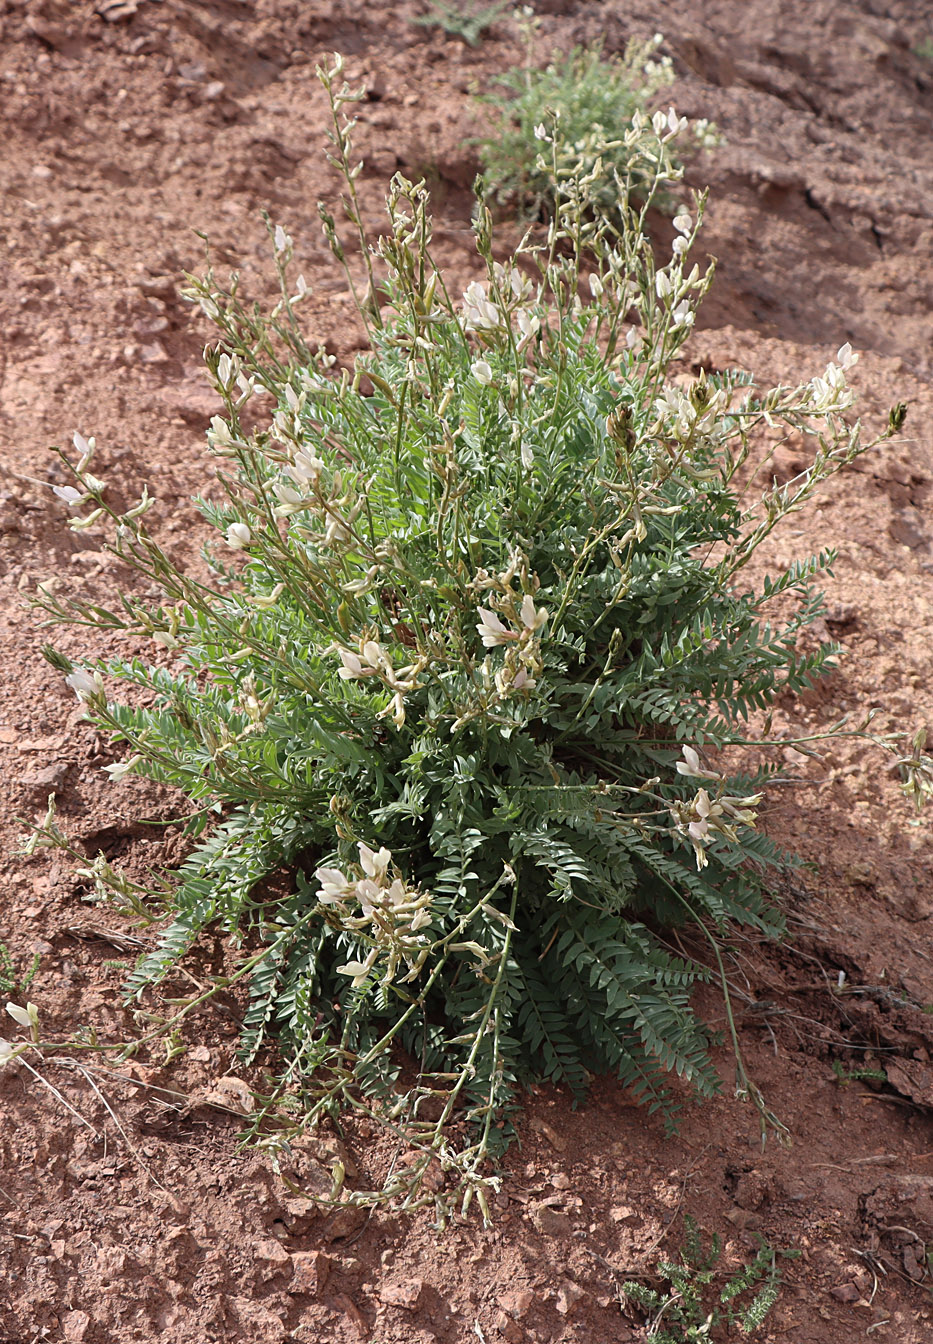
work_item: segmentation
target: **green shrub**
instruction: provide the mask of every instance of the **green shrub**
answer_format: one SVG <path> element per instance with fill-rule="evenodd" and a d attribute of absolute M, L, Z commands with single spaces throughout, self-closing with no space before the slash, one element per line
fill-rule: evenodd
<path fill-rule="evenodd" d="M 242 1055 L 250 1060 L 273 1033 L 291 1061 L 274 1101 L 308 1124 L 341 1105 L 383 1117 L 413 1144 L 414 1158 L 386 1187 L 412 1205 L 431 1156 L 483 1196 L 483 1160 L 504 1137 L 517 1083 L 543 1076 L 583 1097 L 591 1071 L 610 1071 L 652 1108 L 676 1109 L 664 1077 L 673 1072 L 706 1096 L 719 1085 L 688 996 L 703 967 L 671 952 L 664 930 L 687 923 L 717 946 L 733 922 L 776 934 L 782 925 L 763 895 L 763 873 L 783 856 L 753 827 L 762 777 L 728 779 L 715 764 L 716 749 L 745 741 L 747 715 L 810 685 L 834 655 L 830 646 L 798 654 L 797 636 L 821 611 L 814 583 L 830 554 L 798 561 L 753 589 L 741 577 L 757 546 L 827 478 L 864 451 L 857 428 L 845 425 L 847 347 L 818 379 L 758 394 L 739 372 L 674 378 L 676 363 L 712 274 L 688 265 L 704 202 L 676 217 L 677 245 L 658 267 L 644 221 L 656 185 L 673 177 L 669 134 L 638 118 L 630 132 L 629 169 L 646 187 L 642 209 L 623 208 L 619 224 L 597 212 L 585 150 L 561 185 L 555 218 L 508 261 L 494 261 L 490 213 L 480 204 L 475 238 L 486 276 L 455 297 L 433 263 L 425 190 L 396 177 L 388 197 L 389 231 L 366 262 L 385 275 L 360 303 L 373 348 L 346 371 L 300 337 L 287 234 L 271 230 L 283 298 L 267 319 L 209 273 L 190 290 L 220 333 L 206 360 L 227 412 L 208 432 L 227 498 L 201 507 L 222 540 L 211 583 L 180 571 L 145 529 L 147 500 L 121 516 L 89 469 L 94 443 L 82 439 L 67 502 L 115 525 L 112 549 L 165 595 L 157 606 L 130 592 L 111 610 L 40 593 L 51 616 L 157 641 L 164 667 L 138 654 L 80 669 L 52 652 L 93 722 L 129 748 L 113 779 L 132 773 L 172 784 L 194 801 L 189 833 L 198 840 L 180 874 L 173 920 L 128 983 L 133 996 L 161 980 L 208 925 L 251 943 L 234 977 L 251 981 Z M 809 436 L 814 454 L 800 477 L 742 504 L 753 439 L 790 431 Z M 349 218 L 359 221 L 339 65 L 322 75 L 334 106 L 336 161 L 347 169 Z M 268 894 L 260 880 L 286 868 L 291 894 Z M 137 688 L 134 705 L 109 696 L 108 680 Z M 257 431 L 243 429 L 245 405 L 266 408 Z M 329 214 L 321 213 L 338 260 L 349 265 Z M 473 1121 L 458 1149 L 452 1126 Z"/>
<path fill-rule="evenodd" d="M 757 1256 L 739 1271 L 730 1276 L 716 1295 L 713 1290 L 721 1248 L 720 1238 L 714 1234 L 709 1249 L 704 1251 L 697 1223 L 687 1215 L 684 1220 L 686 1229 L 685 1243 L 678 1261 L 659 1261 L 656 1276 L 668 1287 L 658 1288 L 634 1281 L 625 1282 L 621 1288 L 622 1295 L 645 1314 L 648 1337 L 660 1344 L 692 1344 L 710 1339 L 712 1331 L 721 1325 L 738 1326 L 744 1336 L 755 1333 L 764 1322 L 778 1298 L 782 1276 L 777 1257 L 797 1258 L 799 1250 L 776 1252 L 762 1241 Z"/>
<path fill-rule="evenodd" d="M 460 0 L 451 3 L 446 0 L 433 0 L 427 12 L 412 19 L 413 24 L 428 27 L 439 27 L 450 36 L 459 37 L 470 46 L 475 47 L 479 44 L 485 31 L 501 18 L 509 7 L 509 0 L 497 0 L 486 6 L 476 6 L 465 4 Z"/>
<path fill-rule="evenodd" d="M 617 210 L 623 188 L 640 195 L 653 188 L 651 167 L 634 165 L 630 156 L 640 150 L 640 121 L 646 107 L 674 79 L 670 57 L 655 58 L 661 35 L 649 41 L 630 41 L 623 56 L 604 57 L 602 47 L 577 48 L 543 68 L 516 67 L 498 79 L 507 94 L 483 99 L 493 111 L 493 129 L 480 145 L 486 190 L 499 201 L 520 201 L 531 216 L 553 210 L 563 177 L 581 172 L 592 179 L 588 190 L 594 207 L 605 213 Z M 690 125 L 678 118 L 675 132 L 683 145 L 709 145 L 717 142 L 715 130 L 707 120 Z M 658 135 L 671 128 L 665 126 L 666 113 L 658 113 Z"/>

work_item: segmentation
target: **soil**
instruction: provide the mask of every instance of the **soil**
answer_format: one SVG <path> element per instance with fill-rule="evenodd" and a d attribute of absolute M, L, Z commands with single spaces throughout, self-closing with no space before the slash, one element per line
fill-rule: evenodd
<path fill-rule="evenodd" d="M 265 1151 L 237 1146 L 254 1075 L 236 1067 L 236 1001 L 189 1020 L 171 1062 L 161 1047 L 117 1067 L 65 1053 L 0 1072 L 0 1341 L 325 1341 L 421 1344 L 496 1340 L 604 1344 L 645 1339 L 643 1319 L 620 1306 L 619 1284 L 678 1251 L 687 1214 L 722 1239 L 725 1271 L 752 1257 L 759 1242 L 798 1251 L 760 1340 L 837 1344 L 864 1337 L 914 1344 L 933 1338 L 928 1248 L 933 1241 L 933 846 L 928 818 L 915 819 L 882 752 L 855 740 L 784 751 L 785 779 L 766 815 L 767 829 L 814 863 L 779 892 L 792 934 L 781 948 L 740 938 L 728 965 L 746 1065 L 794 1142 L 761 1146 L 756 1110 L 724 1093 L 702 1108 L 691 1103 L 674 1138 L 610 1082 L 598 1082 L 585 1109 L 547 1087 L 528 1094 L 489 1231 L 471 1218 L 438 1235 L 429 1219 L 318 1217 L 285 1186 Z M 88 901 L 88 883 L 63 856 L 17 854 L 25 828 L 55 792 L 62 825 L 92 859 L 99 851 L 135 874 L 180 858 L 177 836 L 144 824 L 173 803 L 141 782 L 114 787 L 99 768 L 112 758 L 39 650 L 46 634 L 23 604 L 39 582 L 115 597 L 122 579 L 95 530 L 73 533 L 48 485 L 65 479 L 48 446 L 96 434 L 102 475 L 130 498 L 145 481 L 159 501 L 153 526 L 181 560 L 191 558 L 204 531 L 190 499 L 211 484 L 203 430 L 219 407 L 199 372 L 207 322 L 178 297 L 183 272 L 203 266 L 202 232 L 211 237 L 217 267 L 242 269 L 257 295 L 269 291 L 263 208 L 294 235 L 299 264 L 313 290 L 306 329 L 344 360 L 361 342 L 316 223 L 316 200 L 336 206 L 337 185 L 324 159 L 325 104 L 313 67 L 337 49 L 368 94 L 358 110 L 364 210 L 375 227 L 390 173 L 426 174 L 434 187 L 439 260 L 465 283 L 475 272 L 468 205 L 481 117 L 469 96 L 523 56 L 513 25 L 500 21 L 477 49 L 410 22 L 416 7 L 382 0 L 0 0 L 0 218 L 0 517 L 2 938 L 18 968 L 41 958 L 30 992 L 50 1040 L 84 1031 L 110 1041 L 138 1037 L 165 1000 L 124 1007 L 119 983 L 150 932 Z M 867 425 L 877 428 L 895 400 L 910 406 L 903 436 L 841 477 L 774 547 L 773 558 L 838 549 L 823 629 L 846 647 L 838 672 L 811 694 L 781 705 L 774 725 L 788 737 L 873 710 L 877 732 L 933 727 L 930 651 L 933 455 L 933 63 L 913 50 L 931 37 L 929 0 L 566 0 L 540 0 L 540 53 L 602 38 L 608 51 L 661 30 L 679 78 L 669 98 L 683 114 L 713 118 L 725 142 L 689 167 L 693 185 L 711 187 L 705 241 L 720 270 L 690 352 L 698 367 L 745 366 L 765 382 L 809 379 L 846 340 L 862 353 L 853 377 Z M 77 628 L 53 636 L 75 658 L 117 646 Z M 792 443 L 779 449 L 774 470 L 791 476 L 803 461 Z M 722 1001 L 705 990 L 701 1007 L 723 1027 Z M 197 961 L 165 993 L 190 994 Z M 353 1160 L 364 1170 L 371 1156 L 358 1141 Z"/>

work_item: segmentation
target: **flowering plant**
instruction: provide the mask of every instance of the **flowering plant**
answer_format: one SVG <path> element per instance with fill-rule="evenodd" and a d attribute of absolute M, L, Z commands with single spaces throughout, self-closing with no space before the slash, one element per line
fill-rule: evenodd
<path fill-rule="evenodd" d="M 605 56 L 601 44 L 587 48 L 578 47 L 542 68 L 533 64 L 533 19 L 520 20 L 528 49 L 527 61 L 498 78 L 505 94 L 484 97 L 493 117 L 492 133 L 479 143 L 486 190 L 501 203 L 519 201 L 530 216 L 552 211 L 567 177 L 587 176 L 591 204 L 602 213 L 613 213 L 623 191 L 642 196 L 649 190 L 656 205 L 669 203 L 655 179 L 655 164 L 642 131 L 648 120 L 645 110 L 674 79 L 671 57 L 658 54 L 663 41 L 661 33 L 646 41 L 633 38 L 621 55 Z M 681 156 L 720 143 L 717 129 L 707 120 L 689 122 L 671 110 L 655 112 L 651 122 L 654 133 L 676 142 Z"/>
<path fill-rule="evenodd" d="M 677 213 L 677 244 L 661 266 L 644 227 L 653 189 L 671 177 L 670 129 L 637 117 L 631 128 L 646 200 L 609 217 L 597 210 L 585 153 L 562 181 L 553 219 L 505 260 L 494 259 L 491 216 L 480 200 L 475 232 L 482 277 L 453 295 L 433 259 L 426 191 L 397 176 L 388 193 L 389 230 L 363 258 L 370 351 L 345 370 L 303 341 L 295 312 L 308 285 L 290 281 L 291 241 L 280 227 L 271 232 L 283 298 L 264 322 L 210 272 L 189 290 L 219 332 L 205 359 L 225 409 L 208 432 L 227 498 L 201 507 L 218 535 L 215 585 L 180 572 L 145 527 L 147 501 L 120 515 L 88 468 L 94 443 L 78 438 L 77 496 L 114 523 L 113 550 L 163 591 L 157 606 L 129 592 L 116 611 L 42 593 L 46 611 L 156 641 L 169 669 L 136 656 L 79 669 L 52 653 L 93 721 L 129 747 L 125 771 L 174 784 L 195 803 L 190 832 L 201 837 L 181 871 L 171 923 L 130 979 L 132 995 L 161 979 L 206 925 L 262 940 L 241 964 L 252 985 L 242 1050 L 251 1059 L 273 1031 L 291 1059 L 277 1099 L 312 1124 L 340 1101 L 403 1132 L 413 1159 L 382 1191 L 408 1202 L 445 1197 L 418 1184 L 435 1158 L 483 1203 L 490 1181 L 482 1162 L 508 1132 L 506 1117 L 517 1081 L 543 1076 L 583 1094 L 591 1070 L 611 1070 L 643 1100 L 672 1114 L 671 1072 L 709 1095 L 718 1085 L 688 993 L 704 969 L 667 948 L 664 927 L 691 922 L 717 946 L 733 921 L 776 932 L 781 922 L 763 895 L 762 872 L 783 857 L 754 827 L 763 778 L 730 781 L 715 763 L 717 749 L 744 741 L 747 714 L 813 682 L 835 651 L 797 652 L 797 635 L 821 610 L 814 579 L 832 557 L 807 558 L 749 591 L 741 573 L 762 539 L 867 446 L 846 419 L 848 348 L 818 379 L 756 395 L 744 373 L 671 376 L 712 273 L 690 263 L 704 199 Z M 756 435 L 790 429 L 809 437 L 814 453 L 802 475 L 743 502 L 739 486 Z M 347 172 L 347 214 L 361 229 L 344 108 L 353 101 L 337 65 L 320 73 L 334 108 L 334 159 Z M 260 878 L 286 868 L 292 894 L 271 900 L 256 893 Z M 324 229 L 357 294 L 362 289 L 326 211 Z M 109 696 L 113 679 L 145 690 L 142 709 Z M 265 408 L 258 430 L 244 428 L 245 405 Z M 417 1063 L 413 1081 L 402 1084 L 400 1047 Z M 784 617 L 767 616 L 780 595 Z"/>

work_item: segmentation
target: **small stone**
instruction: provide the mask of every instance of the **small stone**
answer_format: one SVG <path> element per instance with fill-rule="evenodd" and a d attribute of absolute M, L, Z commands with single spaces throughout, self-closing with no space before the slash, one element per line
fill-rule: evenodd
<path fill-rule="evenodd" d="M 567 1214 L 545 1205 L 536 1209 L 533 1214 L 533 1220 L 538 1230 L 544 1235 L 562 1238 L 568 1238 L 572 1235 L 573 1227 L 571 1220 Z"/>
<path fill-rule="evenodd" d="M 565 1281 L 557 1295 L 556 1304 L 556 1310 L 561 1314 L 566 1316 L 570 1315 L 578 1304 L 586 1295 L 584 1290 L 571 1281 Z"/>
<path fill-rule="evenodd" d="M 926 546 L 928 539 L 923 517 L 918 509 L 909 506 L 901 509 L 897 512 L 889 525 L 889 534 L 894 541 L 910 548 L 915 549 Z"/>
<path fill-rule="evenodd" d="M 830 1295 L 836 1300 L 843 1303 L 853 1303 L 859 1300 L 861 1294 L 859 1289 L 854 1282 L 849 1282 L 830 1289 Z"/>
<path fill-rule="evenodd" d="M 57 794 L 64 788 L 68 771 L 67 763 L 59 762 L 48 766 L 41 770 L 21 777 L 19 782 L 25 793 L 26 800 L 33 805 L 40 806 L 45 804 L 50 794 Z"/>
<path fill-rule="evenodd" d="M 383 1285 L 379 1290 L 379 1297 L 385 1305 L 393 1306 L 407 1310 L 417 1310 L 424 1288 L 424 1281 L 420 1279 L 409 1279 Z"/>
<path fill-rule="evenodd" d="M 499 1312 L 495 1323 L 498 1333 L 510 1344 L 521 1344 L 525 1337 L 525 1332 L 519 1323 L 504 1312 Z"/>
<path fill-rule="evenodd" d="M 278 1275 L 290 1273 L 292 1266 L 292 1258 L 279 1242 L 273 1238 L 256 1243 L 254 1247 L 254 1257 L 260 1268 L 260 1275 L 263 1280 L 267 1280 Z"/>
<path fill-rule="evenodd" d="M 75 1310 L 66 1314 L 62 1321 L 62 1333 L 69 1344 L 79 1344 L 83 1340 L 90 1323 L 90 1317 L 85 1311 Z"/>
<path fill-rule="evenodd" d="M 566 1138 L 547 1122 L 539 1117 L 534 1117 L 532 1121 L 532 1127 L 544 1136 L 553 1148 L 559 1152 L 565 1152 L 567 1145 Z"/>
<path fill-rule="evenodd" d="M 294 1252 L 291 1257 L 293 1270 L 291 1282 L 288 1289 L 288 1293 L 315 1296 L 323 1289 L 329 1271 L 329 1259 L 318 1251 Z"/>
<path fill-rule="evenodd" d="M 534 1293 L 528 1289 L 520 1289 L 508 1293 L 499 1299 L 500 1308 L 516 1319 L 523 1319 L 534 1303 L 535 1299 Z"/>
<path fill-rule="evenodd" d="M 138 357 L 142 363 L 149 364 L 155 364 L 167 362 L 169 357 L 163 345 L 158 341 L 153 341 L 152 343 L 141 345 L 138 350 Z"/>

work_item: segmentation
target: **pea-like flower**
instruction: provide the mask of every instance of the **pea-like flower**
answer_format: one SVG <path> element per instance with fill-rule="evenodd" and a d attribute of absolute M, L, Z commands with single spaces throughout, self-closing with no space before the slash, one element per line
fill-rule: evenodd
<path fill-rule="evenodd" d="M 65 679 L 66 684 L 74 691 L 80 702 L 89 703 L 101 696 L 104 688 L 102 679 L 99 673 L 80 667 L 74 669 Z"/>
<path fill-rule="evenodd" d="M 492 331 L 502 327 L 502 314 L 497 305 L 488 298 L 486 286 L 478 281 L 473 281 L 462 296 L 463 308 L 463 326 L 468 331 Z"/>
<path fill-rule="evenodd" d="M 252 540 L 252 534 L 247 524 L 240 522 L 234 522 L 229 525 L 225 534 L 226 543 L 234 550 L 244 549 L 249 546 Z"/>
<path fill-rule="evenodd" d="M 507 628 L 495 613 L 485 608 L 481 607 L 477 609 L 481 619 L 477 624 L 476 628 L 481 637 L 484 647 L 491 648 L 502 646 L 518 639 L 518 635 Z"/>
<path fill-rule="evenodd" d="M 701 765 L 698 753 L 693 747 L 686 745 L 682 748 L 683 760 L 676 763 L 676 769 L 679 774 L 693 778 L 700 778 L 712 780 L 719 780 L 723 777 L 718 773 L 707 769 Z"/>
<path fill-rule="evenodd" d="M 481 384 L 485 386 L 491 385 L 493 381 L 493 371 L 489 363 L 485 360 L 477 360 L 471 366 L 471 371 L 475 379 Z"/>

